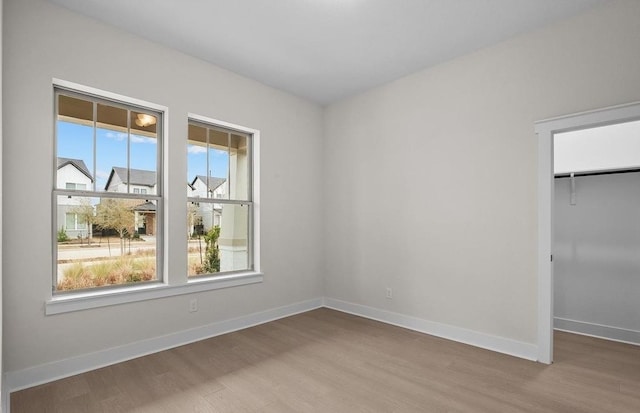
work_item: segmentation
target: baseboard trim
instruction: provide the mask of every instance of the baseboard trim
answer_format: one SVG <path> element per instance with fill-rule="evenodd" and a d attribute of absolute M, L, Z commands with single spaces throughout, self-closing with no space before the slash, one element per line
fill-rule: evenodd
<path fill-rule="evenodd" d="M 325 307 L 401 327 L 427 334 L 490 350 L 533 361 L 537 361 L 537 345 L 526 343 L 449 325 L 366 306 L 325 297 L 324 302 Z"/>
<path fill-rule="evenodd" d="M 640 345 L 640 331 L 605 325 L 575 320 L 558 317 L 554 317 L 554 329 L 556 330 L 579 334 L 619 342 L 635 345 Z"/>
<path fill-rule="evenodd" d="M 17 371 L 6 372 L 3 380 L 5 407 L 4 411 L 8 412 L 9 394 L 13 392 L 114 364 L 212 337 L 236 331 L 315 309 L 323 306 L 323 298 L 318 298 L 284 306 L 231 319 L 217 322 L 203 326 L 125 345 L 48 363 Z"/>

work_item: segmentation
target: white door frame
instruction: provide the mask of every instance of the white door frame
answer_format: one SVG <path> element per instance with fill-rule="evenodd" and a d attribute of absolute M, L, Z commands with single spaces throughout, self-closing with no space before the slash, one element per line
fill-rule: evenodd
<path fill-rule="evenodd" d="M 551 259 L 553 251 L 553 212 L 554 190 L 553 157 L 553 135 L 558 133 L 632 121 L 640 119 L 640 102 L 616 106 L 570 115 L 535 122 L 535 131 L 538 137 L 538 254 L 537 258 L 538 268 L 538 361 L 549 365 L 553 360 L 553 263 Z"/>

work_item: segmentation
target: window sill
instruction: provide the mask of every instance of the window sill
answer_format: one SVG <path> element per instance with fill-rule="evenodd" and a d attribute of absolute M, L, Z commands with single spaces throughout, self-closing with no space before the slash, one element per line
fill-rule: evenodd
<path fill-rule="evenodd" d="M 177 285 L 151 284 L 90 292 L 73 293 L 56 296 L 45 302 L 45 315 L 52 315 L 89 309 L 161 298 L 232 287 L 263 282 L 263 274 L 258 272 L 248 272 L 190 280 L 185 284 Z"/>

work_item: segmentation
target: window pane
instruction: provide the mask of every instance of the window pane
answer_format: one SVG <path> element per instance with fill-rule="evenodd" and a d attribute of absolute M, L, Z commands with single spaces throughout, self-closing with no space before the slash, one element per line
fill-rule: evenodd
<path fill-rule="evenodd" d="M 226 186 L 228 171 L 228 133 L 216 129 L 212 129 L 189 123 L 188 150 L 188 180 L 190 185 L 187 189 L 188 196 L 193 197 L 225 199 L 228 195 L 228 191 Z"/>
<path fill-rule="evenodd" d="M 157 136 L 156 132 L 157 126 L 157 118 L 149 114 L 131 111 L 130 159 L 131 177 L 131 185 L 137 185 L 146 186 L 138 193 L 145 193 L 156 194 L 157 182 Z M 129 192 L 134 192 L 132 187 Z"/>
<path fill-rule="evenodd" d="M 229 133 L 225 131 L 224 132 L 216 129 L 209 129 L 208 134 L 209 144 L 208 149 L 209 185 L 208 198 L 228 199 L 228 185 L 229 149 L 228 145 L 229 139 Z"/>
<path fill-rule="evenodd" d="M 192 276 L 249 269 L 248 252 L 249 205 L 216 204 L 211 202 L 190 203 L 187 204 L 188 215 L 187 220 L 189 236 L 188 255 L 188 275 Z"/>
<path fill-rule="evenodd" d="M 93 103 L 85 100 L 59 95 L 58 100 L 58 110 L 56 127 L 57 131 L 57 188 L 66 189 L 67 182 L 85 183 L 89 189 L 93 182 Z"/>
<path fill-rule="evenodd" d="M 73 213 L 66 213 L 65 220 L 64 228 L 68 231 L 67 232 L 75 229 L 75 214 Z"/>
<path fill-rule="evenodd" d="M 204 274 L 208 272 L 215 272 L 219 271 L 219 260 L 216 267 L 215 252 L 209 247 L 207 247 L 207 240 L 212 239 L 212 235 L 206 236 L 213 228 L 212 220 L 213 208 L 213 203 L 204 203 L 187 202 L 187 209 L 188 250 L 188 276 L 194 276 Z"/>
<path fill-rule="evenodd" d="M 249 140 L 247 136 L 231 134 L 230 147 L 229 151 L 230 155 L 229 161 L 230 165 L 229 193 L 230 199 L 241 200 L 249 200 L 249 183 L 248 179 L 249 175 L 249 151 L 248 146 Z"/>
<path fill-rule="evenodd" d="M 123 192 L 127 192 L 127 186 L 128 178 L 126 169 L 128 165 L 127 158 L 128 135 L 127 126 L 127 110 L 120 108 L 104 104 L 97 104 L 96 154 L 96 190 L 100 191 Z"/>
<path fill-rule="evenodd" d="M 156 202 L 146 202 L 136 199 L 96 198 L 57 196 L 57 257 L 56 290 L 61 291 L 91 288 L 156 280 Z M 64 228 L 68 216 L 78 223 L 77 229 Z"/>
<path fill-rule="evenodd" d="M 93 101 L 83 99 L 75 97 L 67 96 L 60 94 L 58 97 L 58 120 L 71 122 L 77 124 L 93 126 Z"/>
<path fill-rule="evenodd" d="M 207 173 L 207 129 L 190 123 L 188 129 L 187 154 L 187 162 L 188 168 L 187 179 L 191 185 L 195 181 L 198 175 L 206 177 Z M 206 189 L 206 187 L 202 187 L 201 189 Z M 191 196 L 199 196 L 197 195 L 188 195 Z M 205 194 L 206 190 L 202 193 Z"/>

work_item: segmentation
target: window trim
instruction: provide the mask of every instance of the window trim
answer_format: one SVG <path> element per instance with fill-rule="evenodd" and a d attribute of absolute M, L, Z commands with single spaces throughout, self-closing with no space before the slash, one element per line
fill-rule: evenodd
<path fill-rule="evenodd" d="M 187 197 L 187 202 L 207 202 L 213 204 L 250 204 L 248 229 L 249 237 L 247 248 L 248 262 L 250 269 L 245 272 L 261 274 L 260 259 L 260 212 L 259 208 L 260 202 L 260 182 L 259 178 L 260 162 L 260 131 L 256 129 L 250 128 L 220 120 L 192 113 L 187 113 L 187 124 L 192 121 L 206 125 L 207 127 L 216 128 L 216 127 L 237 132 L 248 135 L 251 140 L 250 149 L 250 157 L 248 176 L 251 192 L 248 200 L 244 200 L 209 198 L 205 201 L 203 198 Z M 218 275 L 207 274 L 189 277 L 187 273 L 188 283 L 198 282 L 202 280 L 211 279 L 233 274 L 233 272 L 223 272 Z"/>
<path fill-rule="evenodd" d="M 251 272 L 231 273 L 224 275 L 206 278 L 199 278 L 184 284 L 170 285 L 157 283 L 151 284 L 134 284 L 130 286 L 122 286 L 94 291 L 69 292 L 63 295 L 57 295 L 46 301 L 45 306 L 45 315 L 52 315 L 95 308 L 105 307 L 109 306 L 188 294 L 227 288 L 263 282 L 263 273 Z"/>
<path fill-rule="evenodd" d="M 164 242 L 157 247 L 162 254 L 162 281 L 152 283 L 127 285 L 104 289 L 85 290 L 53 295 L 53 290 L 45 301 L 45 315 L 51 315 L 161 298 L 264 282 L 261 270 L 260 246 L 260 131 L 231 123 L 191 113 L 188 113 L 186 118 L 205 123 L 212 123 L 230 129 L 252 135 L 252 159 L 250 175 L 252 180 L 253 224 L 251 229 L 253 237 L 252 254 L 253 260 L 253 270 L 208 277 L 197 277 L 188 279 L 186 266 L 184 277 L 172 277 L 168 272 L 168 262 L 169 258 L 168 243 Z M 104 99 L 125 102 L 129 105 L 145 107 L 163 114 L 162 119 L 163 139 L 160 146 L 162 167 L 157 180 L 167 185 L 169 168 L 167 144 L 169 140 L 169 107 L 59 79 L 52 78 L 52 95 L 55 97 L 54 88 L 61 88 Z M 163 239 L 169 224 L 168 219 L 168 197 L 164 196 L 159 200 L 165 212 L 162 217 Z M 52 242 L 52 249 L 55 255 L 56 244 Z M 105 198 L 116 194 L 104 193 Z M 168 188 L 164 187 L 160 193 L 164 193 Z M 55 116 L 52 123 L 55 129 Z M 53 215 L 52 222 L 56 222 Z M 76 195 L 82 196 L 82 192 Z"/>
<path fill-rule="evenodd" d="M 91 190 L 74 190 L 57 187 L 57 132 L 58 96 L 63 95 L 87 99 L 116 106 L 121 106 L 129 110 L 154 112 L 160 115 L 158 127 L 157 162 L 156 184 L 158 189 L 156 194 L 148 197 L 157 201 L 157 216 L 158 222 L 162 222 L 162 227 L 158 227 L 163 235 L 166 230 L 167 202 L 164 189 L 167 175 L 167 152 L 166 147 L 168 108 L 161 105 L 83 85 L 54 78 L 52 82 L 53 112 L 52 122 L 54 139 L 52 185 L 52 247 L 51 295 L 48 301 L 76 295 L 80 293 L 87 295 L 98 293 L 132 288 L 138 284 L 105 286 L 84 290 L 56 291 L 57 275 L 57 245 L 55 238 L 58 228 L 57 217 L 58 213 L 57 198 L 65 195 L 81 197 L 98 198 L 142 198 L 140 194 L 112 192 L 98 189 L 95 184 L 95 179 Z M 157 236 L 156 241 L 156 274 L 157 280 L 142 282 L 140 284 L 151 285 L 161 285 L 166 284 L 167 272 L 167 261 L 166 257 L 168 253 L 164 236 Z"/>

